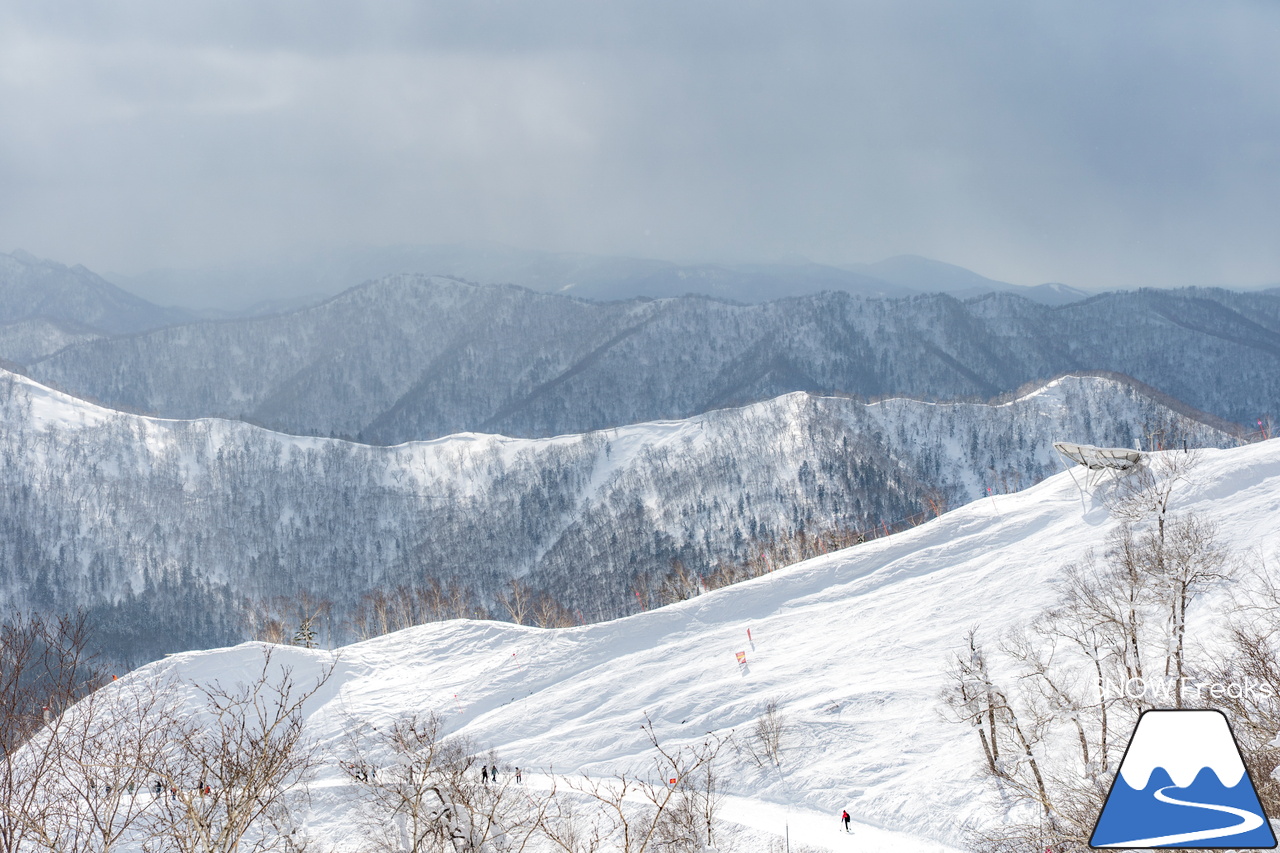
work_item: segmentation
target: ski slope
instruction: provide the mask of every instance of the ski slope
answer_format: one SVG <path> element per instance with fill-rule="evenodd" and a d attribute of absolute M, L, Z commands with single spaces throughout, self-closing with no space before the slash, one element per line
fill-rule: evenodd
<path fill-rule="evenodd" d="M 739 828 L 740 849 L 766 850 L 766 832 L 781 836 L 787 825 L 793 844 L 828 850 L 942 851 L 962 848 L 965 824 L 992 819 L 974 775 L 979 744 L 967 728 L 943 720 L 937 700 L 947 656 L 976 623 L 987 637 L 1025 621 L 1053 599 L 1052 582 L 1062 568 L 1102 542 L 1115 523 L 1094 496 L 1083 497 L 1065 472 L 1021 493 L 980 500 L 909 531 L 796 565 L 754 580 L 626 619 L 570 629 L 544 630 L 501 623 L 460 621 L 426 625 L 339 649 L 337 673 L 308 712 L 312 732 L 336 756 L 352 718 L 377 725 L 399 714 L 432 709 L 446 717 L 449 730 L 469 735 L 538 784 L 537 768 L 599 776 L 644 768 L 648 746 L 640 726 L 647 714 L 665 745 L 693 742 L 706 732 L 748 731 L 767 699 L 776 698 L 791 728 L 781 770 L 766 773 L 747 763 L 732 764 L 724 818 Z M 1241 554 L 1280 552 L 1280 440 L 1223 451 L 1205 451 L 1191 482 L 1175 491 L 1177 510 L 1201 512 L 1219 523 L 1222 538 Z M 230 678 L 259 659 L 259 649 L 251 645 L 174 656 L 137 672 L 139 678 L 174 671 L 189 679 Z M 328 843 L 354 842 L 337 763 L 321 770 L 308 832 Z M 323 665 L 329 653 L 287 649 L 300 674 Z M 844 837 L 837 818 L 844 807 L 854 816 L 854 833 Z"/>

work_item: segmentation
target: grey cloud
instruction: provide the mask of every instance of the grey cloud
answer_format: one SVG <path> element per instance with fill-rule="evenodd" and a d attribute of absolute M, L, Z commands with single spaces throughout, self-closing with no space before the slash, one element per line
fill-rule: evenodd
<path fill-rule="evenodd" d="M 106 270 L 207 263 L 336 245 L 488 239 L 544 248 L 691 258 L 755 258 L 798 253 L 837 263 L 913 251 L 959 263 L 996 278 L 1030 283 L 1059 278 L 1084 287 L 1280 281 L 1277 198 L 1280 176 L 1280 9 L 1269 3 L 949 3 L 575 2 L 540 3 L 131 3 L 11 6 L 0 15 L 0 114 L 15 117 L 0 142 L 0 243 Z"/>

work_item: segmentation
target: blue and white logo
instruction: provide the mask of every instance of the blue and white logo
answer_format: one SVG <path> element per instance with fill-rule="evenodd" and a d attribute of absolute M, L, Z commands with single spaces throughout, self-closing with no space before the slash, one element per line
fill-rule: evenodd
<path fill-rule="evenodd" d="M 1140 718 L 1089 843 L 1094 848 L 1276 848 L 1276 840 L 1256 794 L 1225 716 L 1214 710 L 1155 710 L 1145 712 Z"/>

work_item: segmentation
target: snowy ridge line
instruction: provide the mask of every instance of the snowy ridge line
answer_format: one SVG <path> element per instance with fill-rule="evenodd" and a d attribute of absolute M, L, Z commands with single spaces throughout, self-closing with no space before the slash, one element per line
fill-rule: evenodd
<path fill-rule="evenodd" d="M 1037 396 L 1069 379 L 1105 379 L 1129 388 L 1186 417 L 1205 423 L 1230 434 L 1237 434 L 1244 444 L 1271 437 L 1266 431 L 1261 430 L 1249 432 L 1241 425 L 1196 408 L 1126 374 L 1107 370 L 1081 370 L 1062 373 L 1048 379 L 1027 382 L 1014 391 L 1001 394 L 984 401 L 985 405 L 998 408 L 1011 406 Z M 875 397 L 865 400 L 870 406 L 900 401 L 905 401 L 938 406 L 973 405 L 972 401 L 950 400 L 933 400 L 907 395 L 893 395 L 882 397 Z"/>
<path fill-rule="evenodd" d="M 681 597 L 851 542 L 861 530 L 864 542 L 974 498 L 1016 490 L 1060 469 L 1050 443 L 1066 434 L 1101 444 L 1127 444 L 1152 422 L 1189 435 L 1193 445 L 1231 445 L 1236 439 L 1165 410 L 1104 380 L 1068 379 L 1014 407 L 882 405 L 796 393 L 752 406 L 710 412 L 698 417 L 537 440 L 466 434 L 390 447 L 284 434 L 230 420 L 165 420 L 114 413 L 9 374 L 0 374 L 0 450 L 13 460 L 0 493 L 0 514 L 13 530 L 0 540 L 0 567 L 13 600 L 107 609 L 108 618 L 146 636 L 181 611 L 152 612 L 150 603 L 170 594 L 197 617 L 228 626 L 210 645 L 232 641 L 245 609 L 234 601 L 296 601 L 300 591 L 332 603 L 338 629 L 368 636 L 366 617 L 385 621 L 382 596 L 401 588 L 408 610 L 393 625 L 410 624 L 446 607 L 407 595 L 435 582 L 464 588 L 447 606 L 447 616 L 493 612 L 515 578 L 563 605 L 543 622 L 611 618 L 650 604 L 648 599 Z"/>
<path fill-rule="evenodd" d="M 238 418 L 221 416 L 205 416 L 193 418 L 166 417 L 149 413 L 114 408 L 101 402 L 76 395 L 59 387 L 54 382 L 34 379 L 19 366 L 0 361 L 0 375 L 6 376 L 40 392 L 47 392 L 69 405 L 91 407 L 105 413 L 122 414 L 160 424 L 201 423 L 224 423 L 242 424 L 255 430 L 302 440 L 330 441 L 367 447 L 398 448 L 444 445 L 452 441 L 476 442 L 490 439 L 518 444 L 555 442 L 587 435 L 614 435 L 631 427 L 644 426 L 653 430 L 668 428 L 674 431 L 691 422 L 697 422 L 717 412 L 745 412 L 767 405 L 778 405 L 805 399 L 847 400 L 868 408 L 894 403 L 910 403 L 933 407 L 982 407 L 1001 409 L 1034 399 L 1072 379 L 1102 379 L 1130 389 L 1185 417 L 1237 437 L 1242 444 L 1271 438 L 1271 428 L 1248 431 L 1242 426 L 1188 405 L 1127 375 L 1109 371 L 1072 371 L 1048 379 L 1027 383 L 1011 394 L 1002 394 L 985 401 L 959 400 L 934 400 L 906 395 L 864 398 L 854 394 L 835 394 L 807 391 L 793 391 L 765 400 L 717 408 L 685 418 L 660 419 L 607 427 L 580 433 L 567 433 L 533 438 L 467 430 L 427 439 L 417 439 L 391 444 L 363 442 L 339 436 L 321 436 L 283 431 Z"/>

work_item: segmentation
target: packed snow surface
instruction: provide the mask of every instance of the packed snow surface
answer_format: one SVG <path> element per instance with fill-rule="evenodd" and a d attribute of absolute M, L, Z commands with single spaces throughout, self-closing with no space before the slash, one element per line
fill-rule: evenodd
<path fill-rule="evenodd" d="M 967 823 L 991 819 L 976 772 L 980 746 L 968 727 L 945 721 L 937 701 L 947 660 L 974 624 L 990 637 L 1030 619 L 1054 598 L 1053 582 L 1065 566 L 1102 544 L 1115 523 L 1094 492 L 1082 492 L 1065 472 L 1021 493 L 980 500 L 906 532 L 802 563 L 735 586 L 615 622 L 546 631 L 503 623 L 458 621 L 421 626 L 339 649 L 337 672 L 309 713 L 309 724 L 330 755 L 338 756 L 353 720 L 377 726 L 401 714 L 433 710 L 447 718 L 448 731 L 464 733 L 523 771 L 528 784 L 539 785 L 547 769 L 598 777 L 645 768 L 649 747 L 640 726 L 648 716 L 665 746 L 693 743 L 708 731 L 748 733 L 767 700 L 777 699 L 790 729 L 779 771 L 732 760 L 724 817 L 745 832 L 791 833 L 792 842 L 828 850 L 940 851 L 960 848 Z M 1190 482 L 1179 487 L 1174 506 L 1212 518 L 1238 555 L 1275 554 L 1280 544 L 1280 442 L 1272 441 L 1225 451 L 1206 451 Z M 335 757 L 318 778 L 309 832 L 338 845 L 353 841 L 344 798 L 344 778 Z M 259 649 L 251 645 L 173 656 L 138 673 L 174 669 L 190 679 L 205 679 L 252 671 Z M 301 675 L 324 666 L 330 653 L 289 649 Z M 855 819 L 853 835 L 844 837 L 837 818 L 846 807 Z M 768 849 L 759 835 L 743 849 Z"/>

